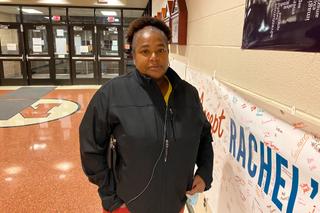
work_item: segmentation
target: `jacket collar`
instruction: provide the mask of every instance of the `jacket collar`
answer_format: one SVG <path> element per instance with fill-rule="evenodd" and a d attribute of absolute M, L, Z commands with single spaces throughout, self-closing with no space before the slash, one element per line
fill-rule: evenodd
<path fill-rule="evenodd" d="M 172 68 L 168 67 L 168 68 L 165 74 L 168 78 L 172 85 L 173 90 L 182 80 L 178 75 Z M 140 74 L 140 73 L 136 68 L 134 72 L 134 73 L 139 84 L 143 86 L 147 86 L 153 84 L 151 83 L 155 83 L 154 80 L 147 76 Z"/>

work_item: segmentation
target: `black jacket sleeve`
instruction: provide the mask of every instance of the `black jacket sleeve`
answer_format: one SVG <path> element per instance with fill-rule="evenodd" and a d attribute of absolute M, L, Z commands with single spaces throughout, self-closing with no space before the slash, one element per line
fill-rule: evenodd
<path fill-rule="evenodd" d="M 112 128 L 108 119 L 109 110 L 108 103 L 108 95 L 100 89 L 96 93 L 91 100 L 85 113 L 79 128 L 80 144 L 80 150 L 82 167 L 90 182 L 96 184 L 99 188 L 98 190 L 104 209 L 110 211 L 120 207 L 123 202 L 116 196 L 116 183 L 113 176 L 112 169 L 107 166 L 107 152 L 109 145 L 109 140 Z"/>
<path fill-rule="evenodd" d="M 213 161 L 214 155 L 212 146 L 211 142 L 213 141 L 211 133 L 211 126 L 206 117 L 203 111 L 202 106 L 199 99 L 198 92 L 196 92 L 197 97 L 196 97 L 201 107 L 201 112 L 200 112 L 203 117 L 205 121 L 203 126 L 202 131 L 200 138 L 200 143 L 198 151 L 196 163 L 198 168 L 195 174 L 195 175 L 199 175 L 204 181 L 206 185 L 205 190 L 209 190 L 211 188 L 211 184 L 213 179 L 212 177 L 213 167 Z"/>

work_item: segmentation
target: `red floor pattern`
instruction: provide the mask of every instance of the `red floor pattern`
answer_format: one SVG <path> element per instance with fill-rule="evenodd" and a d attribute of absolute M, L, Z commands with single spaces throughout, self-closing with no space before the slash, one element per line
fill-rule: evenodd
<path fill-rule="evenodd" d="M 80 110 L 69 116 L 49 122 L 33 125 L 10 128 L 0 128 L 0 212 L 6 212 L 10 213 L 15 212 L 27 213 L 32 212 L 85 212 L 97 212 L 101 213 L 100 201 L 94 185 L 90 184 L 81 169 L 80 161 L 78 135 L 78 127 L 88 103 L 95 91 L 96 90 L 82 90 L 55 90 L 51 92 L 43 98 L 54 98 L 71 100 L 80 104 L 81 106 Z M 4 94 L 11 91 L 0 90 L 0 95 Z"/>

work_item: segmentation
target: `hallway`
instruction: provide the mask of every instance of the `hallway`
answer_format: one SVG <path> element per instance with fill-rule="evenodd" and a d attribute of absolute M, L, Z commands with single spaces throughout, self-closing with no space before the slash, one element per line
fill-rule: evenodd
<path fill-rule="evenodd" d="M 59 103 L 50 107 L 50 103 L 43 102 L 27 112 L 26 109 L 21 112 L 25 117 L 20 118 L 24 120 L 25 126 L 5 128 L 0 123 L 0 189 L 1 187 L 0 199 L 1 213 L 5 208 L 5 212 L 97 212 L 101 212 L 100 205 L 100 201 L 96 192 L 96 187 L 88 182 L 82 171 L 80 161 L 78 137 L 78 128 L 85 109 L 90 99 L 96 90 L 92 86 L 87 89 L 80 89 L 77 87 L 59 87 L 42 97 L 39 101 L 48 100 L 56 100 Z M 60 118 L 59 111 L 66 111 L 68 103 L 60 103 L 58 99 L 68 100 L 77 103 L 79 106 L 78 111 L 74 112 L 67 116 Z M 3 87 L 0 91 L 0 98 L 7 94 L 14 92 L 13 87 Z M 29 125 L 27 123 L 34 119 L 44 123 Z M 47 119 L 54 115 L 56 119 L 48 122 L 43 122 L 43 119 Z"/>

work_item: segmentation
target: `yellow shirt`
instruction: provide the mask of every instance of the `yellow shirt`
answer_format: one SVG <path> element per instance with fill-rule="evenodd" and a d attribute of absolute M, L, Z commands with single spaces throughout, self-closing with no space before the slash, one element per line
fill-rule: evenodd
<path fill-rule="evenodd" d="M 166 77 L 168 76 L 164 76 L 168 82 L 169 86 L 168 84 L 168 89 L 165 95 L 164 94 L 164 99 L 166 103 L 166 105 L 168 105 L 168 101 L 171 93 L 172 91 L 172 86 L 168 78 Z"/>

